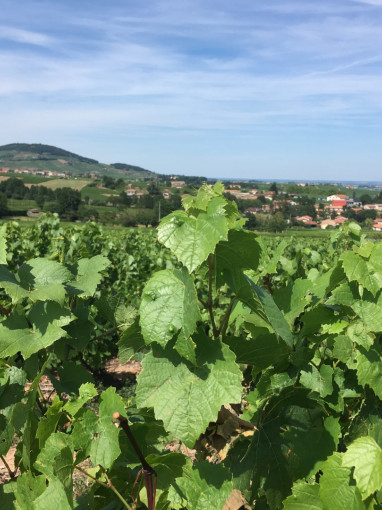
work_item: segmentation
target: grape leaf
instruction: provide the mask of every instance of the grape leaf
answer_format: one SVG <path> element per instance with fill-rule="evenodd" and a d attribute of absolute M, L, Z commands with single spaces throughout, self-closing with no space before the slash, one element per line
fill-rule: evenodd
<path fill-rule="evenodd" d="M 188 510 L 202 510 L 221 509 L 228 498 L 232 490 L 232 484 L 228 470 L 221 465 L 209 463 L 208 461 L 203 461 L 196 464 L 181 477 L 176 479 L 176 489 L 187 502 L 186 506 Z"/>
<path fill-rule="evenodd" d="M 119 445 L 119 429 L 115 427 L 112 421 L 113 417 L 113 413 L 118 412 L 121 416 L 126 416 L 126 414 L 122 399 L 115 392 L 115 388 L 111 387 L 101 394 L 99 409 L 99 420 L 97 426 L 98 436 L 92 441 L 90 451 L 90 457 L 94 465 L 100 464 L 105 468 L 110 468 L 121 452 Z"/>
<path fill-rule="evenodd" d="M 272 297 L 268 292 L 257 286 L 250 280 L 252 287 L 259 299 L 263 307 L 265 313 L 270 323 L 274 330 L 284 341 L 289 347 L 292 347 L 294 342 L 293 337 L 289 325 L 284 316 L 280 310 L 277 306 Z"/>
<path fill-rule="evenodd" d="M 375 296 L 380 288 L 380 283 L 379 279 L 375 277 L 373 273 L 370 272 L 366 261 L 362 257 L 351 251 L 347 251 L 342 254 L 340 258 L 342 261 L 344 270 L 347 277 L 349 281 L 356 281 L 371 292 Z"/>
<path fill-rule="evenodd" d="M 94 384 L 90 383 L 85 383 L 80 386 L 79 391 L 79 397 L 77 398 L 73 397 L 65 404 L 64 409 L 66 412 L 73 416 L 75 416 L 85 403 L 86 403 L 98 394 L 97 390 L 95 388 Z"/>
<path fill-rule="evenodd" d="M 25 298 L 29 295 L 28 291 L 21 286 L 19 281 L 16 278 L 9 270 L 6 266 L 0 266 L 0 287 L 4 289 L 11 298 L 12 299 L 12 303 L 16 303 Z"/>
<path fill-rule="evenodd" d="M 370 387 L 378 397 L 382 399 L 382 379 L 381 375 L 382 371 L 382 360 L 380 352 L 373 348 L 368 351 L 360 346 L 357 355 L 357 376 L 358 380 L 361 385 L 369 385 Z"/>
<path fill-rule="evenodd" d="M 71 510 L 72 506 L 68 501 L 63 485 L 57 480 L 51 480 L 47 488 L 34 502 L 34 508 L 41 510 Z"/>
<path fill-rule="evenodd" d="M 110 264 L 109 260 L 105 257 L 101 255 L 97 255 L 88 259 L 80 259 L 77 263 L 74 269 L 76 276 L 75 281 L 70 282 L 67 288 L 70 294 L 80 295 L 82 297 L 88 297 L 93 296 L 98 286 L 102 279 L 101 271 L 107 268 Z"/>
<path fill-rule="evenodd" d="M 303 386 L 319 393 L 323 398 L 327 396 L 332 394 L 333 390 L 332 378 L 333 376 L 333 368 L 328 365 L 323 364 L 319 370 L 315 367 L 310 365 L 307 369 L 301 370 L 300 382 Z"/>
<path fill-rule="evenodd" d="M 166 429 L 173 434 L 175 438 L 182 440 L 188 447 L 192 447 L 199 436 L 206 428 L 210 421 L 214 421 L 221 406 L 230 403 L 241 402 L 241 372 L 235 362 L 235 356 L 227 347 L 201 333 L 193 338 L 196 346 L 196 358 L 198 366 L 194 367 L 183 362 L 181 357 L 169 346 L 165 351 L 159 347 L 153 349 L 152 353 L 147 354 L 142 363 L 143 369 L 139 375 L 136 396 L 138 407 L 153 407 L 156 418 L 162 420 Z"/>
<path fill-rule="evenodd" d="M 210 202 L 208 212 L 200 212 L 197 217 L 190 215 L 183 211 L 175 211 L 163 219 L 158 228 L 158 240 L 171 250 L 182 263 L 192 272 L 206 260 L 209 254 L 213 253 L 218 242 L 227 239 L 228 231 L 227 221 L 224 215 L 225 213 L 224 207 L 218 208 L 212 203 L 216 200 L 222 200 L 224 205 L 225 201 L 217 197 Z"/>
<path fill-rule="evenodd" d="M 32 510 L 36 508 L 33 503 L 46 489 L 46 479 L 44 475 L 36 476 L 32 476 L 30 471 L 24 473 L 17 478 L 17 487 L 15 491 L 15 495 L 17 503 L 21 509 Z"/>
<path fill-rule="evenodd" d="M 216 248 L 216 268 L 218 272 L 222 272 L 226 268 L 230 269 L 232 266 L 243 269 L 251 269 L 256 270 L 258 266 L 261 248 L 257 240 L 257 236 L 252 232 L 241 230 L 231 230 L 228 235 L 228 240 L 219 242 Z"/>
<path fill-rule="evenodd" d="M 282 311 L 289 325 L 292 325 L 294 321 L 304 310 L 307 305 L 311 300 L 309 293 L 311 290 L 312 285 L 311 281 L 299 278 L 285 287 L 279 289 L 273 294 L 273 298 L 276 304 Z"/>
<path fill-rule="evenodd" d="M 140 322 L 142 330 L 142 334 L 147 345 L 154 341 L 164 346 L 179 330 L 179 336 L 187 339 L 195 330 L 196 326 L 196 322 L 200 319 L 200 315 L 196 292 L 193 280 L 186 269 L 180 270 L 165 270 L 157 272 L 149 281 L 146 285 L 143 292 L 140 309 Z"/>
<path fill-rule="evenodd" d="M 365 300 L 360 301 L 356 301 L 352 306 L 353 310 L 356 312 L 363 323 L 365 327 L 366 331 L 378 332 L 382 331 L 382 306 L 376 303 Z"/>
<path fill-rule="evenodd" d="M 339 453 L 335 453 L 325 461 L 321 466 L 321 471 L 323 471 L 323 475 L 320 479 L 319 490 L 319 495 L 324 506 L 324 510 L 365 510 L 365 505 L 363 504 L 361 494 L 358 487 L 350 483 L 351 472 L 350 468 L 342 465 L 342 459 L 343 455 Z"/>
<path fill-rule="evenodd" d="M 11 315 L 0 324 L 0 357 L 5 357 L 13 355 L 20 351 L 25 359 L 42 349 L 48 347 L 60 338 L 66 335 L 66 331 L 61 328 L 70 323 L 72 319 L 70 312 L 66 309 L 51 301 L 39 302 L 33 306 L 28 315 L 32 325 L 32 329 L 28 324 L 24 316 L 15 315 Z"/>
<path fill-rule="evenodd" d="M 283 503 L 283 510 L 325 510 L 319 496 L 319 484 L 309 484 L 303 481 L 298 481 L 293 485 L 292 490 L 292 495 L 287 498 Z"/>
<path fill-rule="evenodd" d="M 354 467 L 354 477 L 362 494 L 362 499 L 365 499 L 376 491 L 382 488 L 382 449 L 372 437 L 360 437 L 351 443 L 344 455 L 342 465 L 346 467 Z"/>
<path fill-rule="evenodd" d="M 7 263 L 6 253 L 7 249 L 6 234 L 7 225 L 5 224 L 0 227 L 0 264 L 2 264 L 6 265 Z"/>

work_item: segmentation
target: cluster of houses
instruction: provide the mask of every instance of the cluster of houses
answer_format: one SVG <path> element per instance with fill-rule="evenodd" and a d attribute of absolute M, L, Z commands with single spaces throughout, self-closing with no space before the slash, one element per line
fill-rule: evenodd
<path fill-rule="evenodd" d="M 130 183 L 127 188 L 125 190 L 126 195 L 129 197 L 135 197 L 139 198 L 148 193 L 144 190 L 140 188 L 134 188 Z M 178 189 L 182 189 L 187 186 L 186 185 L 185 181 L 176 180 L 172 180 L 174 181 L 171 181 L 171 188 Z M 165 189 L 161 192 L 163 197 L 163 198 L 167 200 L 171 198 L 171 193 L 169 189 Z"/>
<path fill-rule="evenodd" d="M 28 168 L 22 169 L 16 169 L 12 170 L 8 167 L 1 167 L 0 170 L 0 174 L 6 174 L 11 172 L 14 174 L 38 175 L 45 177 L 49 177 L 66 178 L 69 176 L 66 172 L 61 172 L 48 170 L 44 170 L 26 169 Z"/>
<path fill-rule="evenodd" d="M 347 208 L 351 208 L 355 211 L 368 210 L 374 210 L 378 213 L 382 213 L 382 204 L 363 204 L 360 200 L 351 198 L 342 194 L 335 194 L 327 197 L 318 199 L 322 204 L 315 204 L 316 216 L 316 222 L 310 215 L 298 216 L 294 217 L 296 221 L 307 227 L 325 229 L 329 227 L 335 228 L 342 224 L 349 219 L 342 215 Z M 255 199 L 262 195 L 273 203 L 271 204 L 264 204 L 260 207 L 250 207 L 246 209 L 246 213 L 255 214 L 260 212 L 265 213 L 280 210 L 283 203 L 287 203 L 291 206 L 298 206 L 297 202 L 291 199 L 287 199 L 282 202 L 278 200 L 274 200 L 274 192 L 270 191 L 259 194 L 256 189 L 246 193 L 241 193 L 236 190 L 227 190 L 239 199 Z M 378 231 L 382 231 L 382 218 L 374 219 L 373 230 Z M 293 194 L 288 194 L 289 198 L 299 198 Z M 329 215 L 333 219 L 325 219 Z"/>

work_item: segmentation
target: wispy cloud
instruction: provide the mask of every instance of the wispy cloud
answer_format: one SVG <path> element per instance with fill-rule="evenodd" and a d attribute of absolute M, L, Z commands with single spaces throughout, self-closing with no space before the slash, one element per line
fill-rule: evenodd
<path fill-rule="evenodd" d="M 23 29 L 6 26 L 0 26 L 0 39 L 4 39 L 10 41 L 31 45 L 42 46 L 48 46 L 52 44 L 53 38 L 44 34 L 44 33 L 35 32 Z"/>
<path fill-rule="evenodd" d="M 5 42 L 0 51 L 3 74 L 0 83 L 0 104 L 7 117 L 6 138 L 11 133 L 36 133 L 42 141 L 44 133 L 64 136 L 74 132 L 83 139 L 93 137 L 107 128 L 111 132 L 133 132 L 135 127 L 151 137 L 163 130 L 223 132 L 232 139 L 244 133 L 248 137 L 258 129 L 271 134 L 272 129 L 317 129 L 324 137 L 327 126 L 344 126 L 350 130 L 361 124 L 366 129 L 380 129 L 382 109 L 382 56 L 377 49 L 382 47 L 381 16 L 375 6 L 382 4 L 376 0 L 306 2 L 302 0 L 271 0 L 261 4 L 245 0 L 238 5 L 214 0 L 210 2 L 164 0 L 126 5 L 115 0 L 107 7 L 96 2 L 91 11 L 71 0 L 56 7 L 41 1 L 31 3 L 21 0 L 27 10 L 25 20 L 17 16 L 13 2 L 6 0 L 7 9 L 0 35 Z"/>

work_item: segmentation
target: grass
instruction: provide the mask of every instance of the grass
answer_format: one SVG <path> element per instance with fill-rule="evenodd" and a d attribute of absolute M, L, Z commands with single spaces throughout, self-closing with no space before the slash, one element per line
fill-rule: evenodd
<path fill-rule="evenodd" d="M 21 177 L 17 176 L 17 178 L 19 178 L 26 184 L 36 185 L 40 184 L 45 185 L 52 180 L 52 178 L 48 178 L 38 175 L 22 175 Z"/>
<path fill-rule="evenodd" d="M 88 197 L 92 200 L 102 201 L 106 202 L 111 198 L 109 197 L 104 195 L 113 195 L 118 196 L 119 194 L 122 190 L 116 190 L 104 189 L 93 186 L 86 186 L 81 189 L 81 195 L 84 200 L 84 197 Z"/>
<path fill-rule="evenodd" d="M 45 182 L 41 184 L 53 190 L 55 190 L 59 188 L 67 187 L 76 190 L 80 191 L 83 188 L 89 184 L 90 180 L 72 179 L 54 179 L 47 182 Z"/>
<path fill-rule="evenodd" d="M 7 206 L 10 212 L 11 211 L 21 211 L 38 208 L 37 203 L 33 200 L 22 200 L 8 199 Z"/>
<path fill-rule="evenodd" d="M 301 230 L 287 229 L 282 232 L 276 232 L 256 231 L 256 234 L 263 237 L 292 237 L 303 238 L 326 238 L 330 237 L 330 233 L 334 231 L 319 229 L 316 230 L 312 229 L 307 229 Z"/>

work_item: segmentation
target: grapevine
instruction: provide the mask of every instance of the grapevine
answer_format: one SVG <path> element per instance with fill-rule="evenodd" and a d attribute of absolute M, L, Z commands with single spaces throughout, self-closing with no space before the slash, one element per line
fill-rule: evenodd
<path fill-rule="evenodd" d="M 204 510 L 228 508 L 234 495 L 255 510 L 302 510 L 382 509 L 382 291 L 382 244 L 365 239 L 358 225 L 350 223 L 323 245 L 316 241 L 307 246 L 299 241 L 267 242 L 246 229 L 234 203 L 225 200 L 221 183 L 212 186 L 204 185 L 196 195 L 183 198 L 184 210 L 173 212 L 162 220 L 156 233 L 107 234 L 97 225 L 63 228 L 56 216 L 48 216 L 28 231 L 13 222 L 0 227 L 0 455 L 2 459 L 15 447 L 15 468 L 6 463 L 9 481 L 0 485 L 0 497 L 4 508 L 31 509 L 79 509 L 140 508 Z M 118 353 L 120 361 L 140 360 L 142 366 L 133 396 L 123 397 L 114 385 L 100 384 L 103 362 Z M 42 377 L 51 379 L 55 394 L 46 398 L 41 391 Z M 86 487 L 76 492 L 77 477 L 82 475 Z"/>

